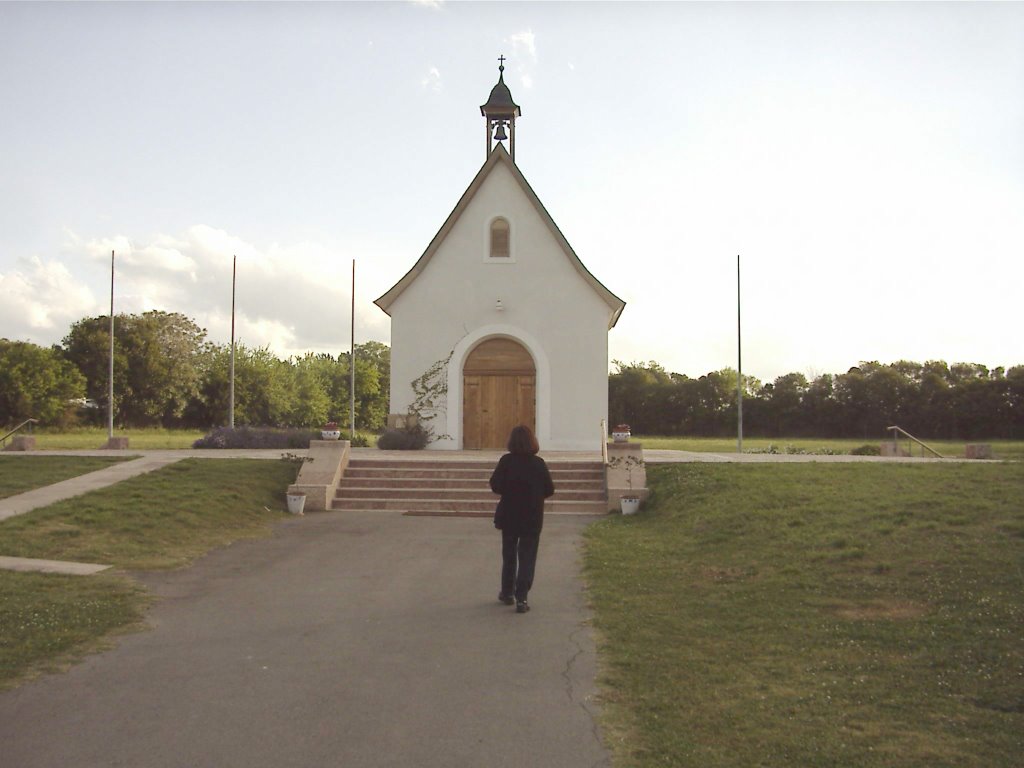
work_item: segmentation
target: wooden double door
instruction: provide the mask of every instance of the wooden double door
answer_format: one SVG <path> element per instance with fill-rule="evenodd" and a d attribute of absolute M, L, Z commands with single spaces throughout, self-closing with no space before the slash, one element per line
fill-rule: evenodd
<path fill-rule="evenodd" d="M 498 338 L 485 341 L 471 352 L 463 368 L 463 449 L 505 449 L 511 428 L 523 423 L 536 431 L 536 371 L 532 357 L 523 346 L 511 339 Z"/>

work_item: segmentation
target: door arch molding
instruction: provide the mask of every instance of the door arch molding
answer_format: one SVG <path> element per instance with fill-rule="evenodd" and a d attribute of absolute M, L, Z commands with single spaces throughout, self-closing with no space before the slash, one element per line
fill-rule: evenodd
<path fill-rule="evenodd" d="M 549 361 L 538 339 L 518 327 L 502 324 L 482 326 L 461 339 L 453 350 L 447 377 L 448 390 L 449 430 L 455 448 L 464 448 L 463 373 L 466 360 L 481 343 L 493 338 L 508 338 L 523 346 L 533 359 L 535 371 L 535 433 L 542 448 L 550 441 L 550 387 L 551 373 Z"/>

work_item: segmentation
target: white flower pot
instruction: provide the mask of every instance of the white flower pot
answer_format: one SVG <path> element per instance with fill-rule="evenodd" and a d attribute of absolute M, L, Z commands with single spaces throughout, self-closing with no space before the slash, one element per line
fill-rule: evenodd
<path fill-rule="evenodd" d="M 629 441 L 631 434 L 630 432 L 612 432 L 613 441 L 617 443 L 624 443 Z"/>
<path fill-rule="evenodd" d="M 620 500 L 620 507 L 623 515 L 632 515 L 637 513 L 639 509 L 641 501 L 639 497 L 622 497 Z"/>
<path fill-rule="evenodd" d="M 306 497 L 306 493 L 286 493 L 288 510 L 291 514 L 302 515 Z"/>
<path fill-rule="evenodd" d="M 341 430 L 321 430 L 321 439 L 326 440 L 339 440 L 341 435 Z"/>

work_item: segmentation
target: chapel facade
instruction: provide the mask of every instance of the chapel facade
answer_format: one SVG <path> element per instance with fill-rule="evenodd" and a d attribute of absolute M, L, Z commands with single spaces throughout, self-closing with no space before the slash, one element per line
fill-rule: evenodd
<path fill-rule="evenodd" d="M 543 450 L 595 450 L 603 443 L 602 421 L 608 418 L 608 334 L 626 305 L 587 270 L 515 164 L 516 121 L 522 114 L 503 79 L 503 59 L 498 80 L 481 110 L 486 130 L 486 160 L 442 226 L 409 272 L 375 302 L 392 320 L 390 423 L 400 422 L 413 413 L 434 434 L 430 449 L 503 449 L 512 427 L 525 423 L 534 430 Z"/>

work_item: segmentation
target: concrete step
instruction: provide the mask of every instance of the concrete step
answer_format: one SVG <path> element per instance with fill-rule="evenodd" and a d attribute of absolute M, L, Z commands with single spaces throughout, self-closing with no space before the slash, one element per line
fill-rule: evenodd
<path fill-rule="evenodd" d="M 482 490 L 490 493 L 489 483 L 485 480 L 475 479 L 456 479 L 443 477 L 421 478 L 390 477 L 386 478 L 361 477 L 351 478 L 346 474 L 344 487 L 353 489 L 357 488 L 386 489 L 396 490 L 411 488 L 435 489 Z M 604 486 L 601 481 L 556 479 L 555 484 L 558 492 L 569 491 L 603 490 Z"/>
<path fill-rule="evenodd" d="M 337 491 L 335 499 L 372 499 L 377 498 L 390 500 L 395 499 L 439 499 L 468 500 L 497 503 L 498 497 L 488 489 L 462 489 L 440 488 L 435 489 L 415 487 L 405 488 L 355 487 L 343 485 Z M 605 497 L 603 490 L 559 490 L 546 503 L 555 503 L 561 501 L 602 501 Z"/>
<path fill-rule="evenodd" d="M 428 479 L 445 478 L 471 480 L 480 480 L 486 484 L 494 469 L 478 470 L 455 467 L 450 468 L 390 467 L 369 468 L 350 464 L 345 473 L 345 479 L 382 478 L 419 478 Z M 566 469 L 550 469 L 553 481 L 568 481 L 572 480 L 596 482 L 603 484 L 604 476 L 603 470 Z"/>
<path fill-rule="evenodd" d="M 381 469 L 402 468 L 435 469 L 462 469 L 485 470 L 490 474 L 496 465 L 495 461 L 453 461 L 441 459 L 420 459 L 403 461 L 399 459 L 375 459 L 353 458 L 350 462 L 349 467 Z M 601 462 L 577 461 L 547 462 L 549 470 L 601 470 Z"/>
<path fill-rule="evenodd" d="M 477 516 L 492 516 L 498 498 L 490 490 L 488 482 L 495 465 L 494 461 L 430 459 L 390 459 L 353 459 L 346 469 L 343 480 L 331 502 L 331 509 L 345 511 L 400 511 L 413 514 L 443 514 Z M 607 510 L 604 468 L 599 462 L 571 461 L 567 462 L 550 462 L 548 466 L 557 490 L 554 496 L 546 502 L 545 509 L 548 514 L 605 514 Z"/>
<path fill-rule="evenodd" d="M 413 512 L 472 512 L 493 514 L 496 504 L 496 498 L 486 502 L 473 500 L 429 499 L 342 499 L 334 498 L 331 508 L 336 511 L 390 511 Z M 545 514 L 604 514 L 608 511 L 605 501 L 548 501 L 545 505 Z"/>

